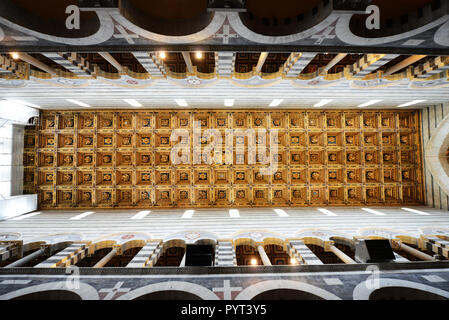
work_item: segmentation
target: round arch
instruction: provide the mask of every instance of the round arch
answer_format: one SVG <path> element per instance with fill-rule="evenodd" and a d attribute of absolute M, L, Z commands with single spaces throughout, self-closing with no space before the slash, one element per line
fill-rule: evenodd
<path fill-rule="evenodd" d="M 145 246 L 146 242 L 146 240 L 140 239 L 136 240 L 130 240 L 121 244 L 120 246 L 122 251 L 125 251 L 134 248 L 139 247 L 141 247 Z"/>
<path fill-rule="evenodd" d="M 106 240 L 101 240 L 103 241 L 93 242 L 89 248 L 89 254 L 94 253 L 99 250 L 102 249 L 109 248 L 113 248 L 116 243 L 116 241 Z"/>
<path fill-rule="evenodd" d="M 440 123 L 435 130 L 429 141 L 425 147 L 425 158 L 427 165 L 433 177 L 444 193 L 449 194 L 449 164 L 446 153 L 449 148 L 449 116 L 446 116 Z"/>
<path fill-rule="evenodd" d="M 325 290 L 315 286 L 305 283 L 297 281 L 289 280 L 270 280 L 257 283 L 244 289 L 234 300 L 250 300 L 262 293 L 273 290 L 280 289 L 287 289 L 301 291 L 311 294 L 326 300 L 342 300 L 339 297 Z"/>
<path fill-rule="evenodd" d="M 166 291 L 180 291 L 189 293 L 197 296 L 204 300 L 218 300 L 218 296 L 210 290 L 200 285 L 194 283 L 182 281 L 167 281 L 153 284 L 145 286 L 129 292 L 116 299 L 119 300 L 132 300 L 148 294 L 157 292 Z"/>
<path fill-rule="evenodd" d="M 60 281 L 58 282 L 53 282 L 42 284 L 37 285 L 24 288 L 14 291 L 8 293 L 0 296 L 0 300 L 8 300 L 21 297 L 22 296 L 35 293 L 50 291 L 67 291 L 77 295 L 83 300 L 98 300 L 99 296 L 97 290 L 93 287 L 85 283 L 79 282 L 79 289 L 68 289 L 68 282 L 64 281 Z"/>
<path fill-rule="evenodd" d="M 179 231 L 166 236 L 163 240 L 164 243 L 175 240 L 184 242 L 186 244 L 193 244 L 203 242 L 201 243 L 208 242 L 212 242 L 215 244 L 219 237 L 214 233 L 208 231 L 192 230 L 186 230 L 182 231 Z"/>
<path fill-rule="evenodd" d="M 367 228 L 363 228 L 358 231 L 358 234 L 361 236 L 374 239 L 399 239 L 405 243 L 412 244 L 416 245 L 418 241 L 419 235 L 404 231 L 393 229 L 385 228 L 369 227 Z"/>
<path fill-rule="evenodd" d="M 164 241 L 163 244 L 163 251 L 164 251 L 170 248 L 176 247 L 180 247 L 185 249 L 186 247 L 186 243 L 184 240 L 180 239 L 171 239 L 173 240 Z"/>
<path fill-rule="evenodd" d="M 152 4 L 148 6 L 148 2 L 144 0 L 121 0 L 119 6 L 120 14 L 132 23 L 144 29 L 161 35 L 170 37 L 181 36 L 186 36 L 197 33 L 202 31 L 210 24 L 214 17 L 214 13 L 207 11 L 207 6 L 205 1 L 197 0 L 175 0 L 167 1 L 162 5 L 154 5 Z M 176 5 L 186 7 L 179 15 L 173 14 L 177 10 L 169 10 L 169 8 L 174 9 Z"/>
<path fill-rule="evenodd" d="M 369 279 L 358 284 L 353 291 L 353 300 L 369 300 L 371 294 L 375 291 L 382 288 L 397 287 L 401 287 L 419 290 L 428 292 L 449 299 L 449 292 L 434 287 L 419 283 L 405 280 L 386 278 L 380 278 L 377 286 L 373 286 L 373 279 Z"/>
<path fill-rule="evenodd" d="M 257 243 L 263 243 L 264 245 L 273 244 L 279 245 L 281 246 L 285 246 L 285 239 L 282 235 L 278 233 L 265 230 L 242 230 L 233 234 L 232 237 L 236 245 L 244 244 L 253 245 Z"/>

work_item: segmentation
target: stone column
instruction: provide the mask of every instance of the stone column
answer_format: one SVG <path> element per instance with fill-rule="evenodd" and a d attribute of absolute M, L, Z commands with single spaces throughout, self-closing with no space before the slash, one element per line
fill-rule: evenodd
<path fill-rule="evenodd" d="M 118 252 L 117 248 L 113 248 L 109 253 L 93 266 L 93 268 L 101 268 L 105 266 L 112 258 L 116 256 Z"/>
<path fill-rule="evenodd" d="M 153 241 L 147 243 L 133 258 L 126 267 L 131 268 L 152 267 L 156 263 L 158 258 L 159 258 L 162 246 L 162 242 L 157 242 Z"/>
<path fill-rule="evenodd" d="M 424 261 L 435 261 L 434 257 L 431 256 L 411 247 L 405 244 L 401 241 L 397 239 L 392 239 L 391 244 L 392 242 L 392 247 L 397 250 L 399 249 L 409 253 L 414 256 Z"/>
<path fill-rule="evenodd" d="M 63 267 L 67 267 L 75 264 L 86 256 L 88 248 L 86 243 L 73 243 L 68 247 L 54 255 L 49 257 L 48 259 L 42 262 L 35 266 L 37 268 L 42 268 Z"/>
<path fill-rule="evenodd" d="M 325 244 L 325 251 L 329 251 L 332 252 L 346 264 L 356 264 L 357 262 L 355 261 L 334 245 L 333 241 L 329 241 L 329 242 Z"/>
<path fill-rule="evenodd" d="M 261 258 L 263 265 L 267 266 L 271 266 L 272 265 L 270 260 L 267 255 L 263 247 L 263 245 L 257 245 L 257 249 Z"/>
<path fill-rule="evenodd" d="M 41 256 L 45 253 L 46 249 L 44 248 L 42 248 L 38 250 L 16 261 L 4 267 L 5 268 L 11 268 L 20 267 L 31 261 L 36 258 L 40 257 Z"/>
<path fill-rule="evenodd" d="M 221 267 L 226 266 L 235 266 L 237 265 L 236 261 L 236 257 L 235 248 L 232 242 L 233 241 L 218 241 L 216 247 L 215 257 L 215 261 L 214 265 L 217 266 Z"/>
<path fill-rule="evenodd" d="M 323 264 L 321 260 L 306 246 L 302 240 L 299 240 L 293 239 L 291 240 L 290 240 L 287 246 L 289 250 L 291 256 L 295 257 L 299 263 L 303 264 L 312 265 L 319 265 Z"/>

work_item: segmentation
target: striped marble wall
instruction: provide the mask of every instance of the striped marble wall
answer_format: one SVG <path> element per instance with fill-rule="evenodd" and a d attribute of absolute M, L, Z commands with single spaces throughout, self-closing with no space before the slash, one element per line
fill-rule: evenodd
<path fill-rule="evenodd" d="M 448 103 L 426 107 L 422 109 L 421 125 L 422 131 L 422 146 L 424 148 L 440 122 L 447 116 L 449 116 L 449 103 Z M 426 162 L 424 159 L 424 178 L 426 198 L 426 203 L 428 206 L 449 211 L 449 196 L 443 192 L 435 181 L 432 175 L 426 166 Z"/>

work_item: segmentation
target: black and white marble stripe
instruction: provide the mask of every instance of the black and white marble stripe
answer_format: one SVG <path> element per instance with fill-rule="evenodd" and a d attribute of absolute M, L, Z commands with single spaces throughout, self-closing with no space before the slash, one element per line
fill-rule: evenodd
<path fill-rule="evenodd" d="M 287 77 L 298 77 L 307 65 L 314 59 L 317 54 L 318 53 L 308 52 L 305 52 L 301 53 L 291 53 L 290 57 L 287 60 L 284 65 L 284 73 L 285 73 Z"/>
<path fill-rule="evenodd" d="M 235 248 L 231 241 L 219 241 L 216 247 L 215 260 L 215 266 L 233 266 L 237 265 L 236 261 L 236 257 Z"/>
<path fill-rule="evenodd" d="M 319 258 L 305 245 L 303 241 L 299 240 L 291 240 L 289 244 L 289 249 L 293 256 L 294 255 L 303 264 L 314 265 L 318 265 L 323 264 Z"/>
<path fill-rule="evenodd" d="M 44 261 L 40 263 L 35 266 L 37 268 L 48 268 L 55 267 L 64 266 L 66 267 L 77 263 L 80 259 L 84 258 L 85 254 L 87 250 L 86 244 L 83 243 L 79 244 L 74 243 L 68 247 L 54 255 L 53 255 Z"/>
<path fill-rule="evenodd" d="M 52 60 L 56 63 L 64 67 L 64 68 L 78 76 L 90 76 L 91 72 L 88 62 L 83 59 L 78 54 L 74 53 L 61 53 L 49 52 L 47 53 L 42 53 L 43 55 Z"/>
<path fill-rule="evenodd" d="M 231 77 L 231 76 L 234 71 L 235 65 L 236 53 L 234 52 L 216 52 L 215 55 L 215 59 L 216 71 L 219 76 L 226 77 Z"/>
<path fill-rule="evenodd" d="M 375 71 L 384 65 L 388 63 L 399 56 L 400 55 L 394 54 L 385 54 L 384 56 L 375 62 L 371 64 L 362 70 L 359 71 L 354 77 L 358 77 L 362 78 L 367 75 Z"/>
<path fill-rule="evenodd" d="M 132 52 L 132 53 L 146 71 L 152 76 L 158 77 L 162 77 L 165 76 L 166 72 L 163 62 L 158 58 L 156 53 L 150 52 Z"/>
<path fill-rule="evenodd" d="M 126 267 L 135 268 L 139 268 L 147 266 L 151 266 L 156 263 L 159 256 L 157 253 L 160 252 L 161 243 L 159 242 L 149 242 L 138 252 L 128 264 Z"/>

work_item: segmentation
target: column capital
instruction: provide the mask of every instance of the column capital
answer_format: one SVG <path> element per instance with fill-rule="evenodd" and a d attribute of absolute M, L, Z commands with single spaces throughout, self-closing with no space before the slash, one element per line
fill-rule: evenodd
<path fill-rule="evenodd" d="M 116 245 L 118 244 L 114 245 L 113 245 L 112 249 L 114 250 L 115 249 L 117 253 L 115 254 L 120 255 L 122 255 L 123 254 L 122 249 L 122 245 Z"/>
<path fill-rule="evenodd" d="M 324 241 L 324 250 L 327 252 L 331 251 L 330 247 L 335 245 L 335 242 L 331 240 L 327 240 L 329 241 Z"/>
<path fill-rule="evenodd" d="M 390 242 L 393 250 L 395 250 L 396 248 L 396 250 L 400 249 L 402 242 L 402 240 L 398 239 L 390 239 Z"/>

